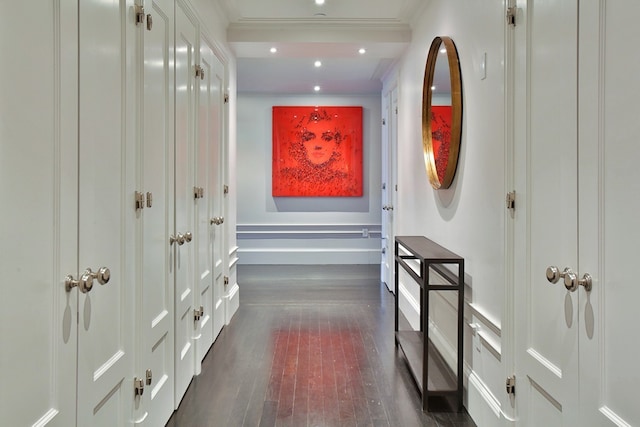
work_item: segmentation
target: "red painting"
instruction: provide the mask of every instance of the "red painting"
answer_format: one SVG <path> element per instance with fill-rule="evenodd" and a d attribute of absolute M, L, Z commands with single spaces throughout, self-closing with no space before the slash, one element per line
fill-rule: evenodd
<path fill-rule="evenodd" d="M 452 106 L 432 106 L 431 128 L 432 136 L 432 144 L 435 163 L 438 178 L 440 182 L 444 181 L 445 174 L 448 163 L 450 150 L 452 113 Z"/>
<path fill-rule="evenodd" d="M 273 146 L 272 163 L 272 196 L 277 197 L 312 197 L 316 196 L 335 197 L 355 197 L 362 196 L 362 107 L 328 107 L 274 106 L 272 113 L 272 142 Z"/>

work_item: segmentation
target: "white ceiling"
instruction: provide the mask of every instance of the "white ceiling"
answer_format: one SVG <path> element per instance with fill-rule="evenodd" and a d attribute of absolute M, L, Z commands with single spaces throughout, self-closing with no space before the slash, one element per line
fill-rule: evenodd
<path fill-rule="evenodd" d="M 381 93 L 381 78 L 391 65 L 402 53 L 411 39 L 410 21 L 429 0 L 325 0 L 325 5 L 319 6 L 312 0 L 213 0 L 219 3 L 230 22 L 227 32 L 227 38 L 238 59 L 238 91 L 243 92 L 298 93 L 314 93 L 313 88 L 316 84 L 321 87 L 321 93 Z M 313 67 L 316 60 L 323 61 L 320 68 Z M 274 54 L 268 50 L 274 46 L 279 50 Z M 361 47 L 367 49 L 365 54 L 357 53 Z"/>

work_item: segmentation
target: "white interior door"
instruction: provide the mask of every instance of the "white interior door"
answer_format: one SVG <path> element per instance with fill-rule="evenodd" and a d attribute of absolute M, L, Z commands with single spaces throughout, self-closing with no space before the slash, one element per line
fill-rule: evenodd
<path fill-rule="evenodd" d="M 208 56 L 210 49 L 204 38 L 200 37 L 199 49 L 200 65 L 202 72 L 200 79 L 195 81 L 198 87 L 197 132 L 195 165 L 196 169 L 196 188 L 201 193 L 196 196 L 195 223 L 195 242 L 197 254 L 197 286 L 195 295 L 196 299 L 196 306 L 201 312 L 196 323 L 197 333 L 196 337 L 197 355 L 196 363 L 201 362 L 213 342 L 212 315 L 212 296 L 213 280 L 212 249 L 209 235 L 210 201 L 209 175 L 215 166 L 209 164 L 208 160 L 211 147 L 210 140 L 211 125 L 210 121 L 211 109 L 210 99 L 211 83 L 211 65 Z"/>
<path fill-rule="evenodd" d="M 382 214 L 382 265 L 381 269 L 382 275 L 382 279 L 390 291 L 394 292 L 394 271 L 395 267 L 394 256 L 394 242 L 395 238 L 394 223 L 395 195 L 397 194 L 395 186 L 397 181 L 396 172 L 397 122 L 397 87 L 395 87 L 389 92 L 385 110 L 385 119 L 386 125 L 384 130 L 383 143 L 383 161 Z"/>
<path fill-rule="evenodd" d="M 204 72 L 199 85 L 199 95 L 197 157 L 196 161 L 197 169 L 196 186 L 203 189 L 201 196 L 197 201 L 196 221 L 197 227 L 198 275 L 199 285 L 197 295 L 203 313 L 199 323 L 198 350 L 198 362 L 204 358 L 221 328 L 224 316 L 221 296 L 216 286 L 221 279 L 221 262 L 216 262 L 220 256 L 220 240 L 217 236 L 217 225 L 222 215 L 217 212 L 220 196 L 220 115 L 223 102 L 222 87 L 223 68 L 207 38 L 200 37 L 200 64 Z"/>
<path fill-rule="evenodd" d="M 0 66 L 0 205 L 2 244 L 0 248 L 0 269 L 2 273 L 0 323 L 0 426 L 73 426 L 76 419 L 77 290 L 65 291 L 64 276 L 71 275 L 77 279 L 77 154 L 77 1 L 0 2 L 0 49 L 5 57 Z"/>
<path fill-rule="evenodd" d="M 194 254 L 194 244 L 186 239 L 186 235 L 194 235 L 194 149 L 196 86 L 195 67 L 196 63 L 197 31 L 196 21 L 191 19 L 184 4 L 179 0 L 176 4 L 175 65 L 176 95 L 175 100 L 176 121 L 175 178 L 175 237 L 179 240 L 174 244 L 176 257 L 175 262 L 175 368 L 176 381 L 175 400 L 176 408 L 196 372 L 194 337 L 198 332 L 194 317 L 196 282 Z"/>
<path fill-rule="evenodd" d="M 580 7 L 580 168 L 579 183 L 580 216 L 579 277 L 586 273 L 593 277 L 593 290 L 587 293 L 582 286 L 575 292 L 579 295 L 580 397 L 580 426 L 640 426 L 640 408 L 638 404 L 636 364 L 640 356 L 640 348 L 636 323 L 637 304 L 640 294 L 634 267 L 637 263 L 637 243 L 640 239 L 637 215 L 640 201 L 640 169 L 637 165 L 640 129 L 640 108 L 637 103 L 640 98 L 640 64 L 637 53 L 637 45 L 640 35 L 637 19 L 640 14 L 640 3 L 632 0 L 581 2 Z"/>
<path fill-rule="evenodd" d="M 142 395 L 136 397 L 136 420 L 150 426 L 164 425 L 171 416 L 174 406 L 174 270 L 172 249 L 170 239 L 174 226 L 174 122 L 173 99 L 174 94 L 173 77 L 173 37 L 174 31 L 173 0 L 147 0 L 144 5 L 145 13 L 151 15 L 152 23 L 150 30 L 145 21 L 138 30 L 143 39 L 143 47 L 139 60 L 143 69 L 142 82 L 143 121 L 140 147 L 138 153 L 139 191 L 143 196 L 143 207 L 137 211 L 139 239 L 136 265 L 138 270 L 137 312 L 140 317 L 136 331 L 136 377 L 145 379 L 145 390 Z M 147 385 L 147 369 L 152 376 Z"/>
<path fill-rule="evenodd" d="M 212 249 L 213 282 L 212 301 L 212 310 L 213 316 L 212 323 L 214 341 L 225 324 L 225 315 L 224 294 L 225 290 L 224 279 L 224 225 L 225 209 L 223 189 L 223 174 L 224 170 L 223 157 L 223 137 L 224 133 L 223 124 L 224 109 L 225 71 L 223 64 L 213 50 L 208 45 L 206 62 L 211 71 L 210 90 L 210 102 L 209 130 L 210 139 L 208 163 L 210 167 L 208 189 L 209 189 L 210 219 L 209 238 Z M 217 222 L 212 220 L 217 218 Z"/>
<path fill-rule="evenodd" d="M 382 158 L 381 173 L 382 177 L 381 194 L 382 211 L 381 216 L 381 230 L 382 234 L 381 243 L 381 281 L 385 283 L 389 291 L 394 287 L 390 284 L 389 267 L 392 262 L 392 256 L 390 251 L 393 244 L 388 241 L 388 224 L 386 217 L 387 206 L 389 205 L 389 191 L 388 184 L 389 179 L 390 151 L 389 137 L 390 129 L 390 112 L 391 108 L 390 103 L 390 94 L 386 93 L 383 98 L 383 115 L 382 138 Z"/>
<path fill-rule="evenodd" d="M 78 425 L 117 426 L 129 424 L 132 418 L 133 366 L 132 342 L 133 304 L 135 278 L 133 274 L 133 223 L 135 215 L 133 199 L 135 180 L 133 173 L 133 151 L 135 147 L 135 118 L 133 80 L 132 49 L 136 26 L 129 12 L 133 6 L 133 1 L 106 2 L 97 0 L 87 0 L 79 3 L 79 223 L 79 261 L 80 275 L 88 268 L 97 273 L 90 291 L 79 295 L 79 339 L 78 375 Z M 110 270 L 110 280 L 101 286 L 100 270 L 103 266 Z"/>
<path fill-rule="evenodd" d="M 520 425 L 539 426 L 577 425 L 578 395 L 578 339 L 577 294 L 568 292 L 560 281 L 552 285 L 546 278 L 546 267 L 557 266 L 561 272 L 566 267 L 578 270 L 577 195 L 577 34 L 578 5 L 576 0 L 562 2 L 520 1 L 515 37 L 516 107 L 516 137 L 515 152 L 516 162 L 515 261 L 517 322 L 516 333 L 516 376 L 518 380 L 516 396 Z"/>

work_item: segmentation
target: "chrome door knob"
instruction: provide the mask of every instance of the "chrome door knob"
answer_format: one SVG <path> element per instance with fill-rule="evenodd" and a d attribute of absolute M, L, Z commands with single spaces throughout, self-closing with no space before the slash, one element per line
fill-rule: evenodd
<path fill-rule="evenodd" d="M 547 267 L 546 274 L 547 280 L 552 283 L 557 283 L 562 277 L 565 288 L 569 291 L 574 293 L 578 288 L 579 286 L 583 286 L 587 292 L 590 292 L 592 288 L 592 277 L 587 273 L 584 274 L 582 279 L 578 279 L 577 274 L 568 267 L 566 267 L 561 273 L 558 268 L 554 266 Z"/>
<path fill-rule="evenodd" d="M 101 267 L 97 272 L 93 272 L 89 267 L 84 271 L 79 280 L 74 280 L 71 275 L 65 276 L 65 288 L 68 293 L 72 288 L 77 287 L 83 293 L 89 292 L 93 287 L 93 282 L 96 278 L 100 284 L 103 285 L 109 282 L 110 278 L 110 270 L 106 267 Z"/>
<path fill-rule="evenodd" d="M 187 232 L 184 234 L 184 238 L 185 242 L 191 242 L 193 237 L 191 232 Z"/>
<path fill-rule="evenodd" d="M 574 292 L 579 286 L 583 286 L 588 293 L 592 290 L 592 277 L 587 273 L 584 274 L 582 279 L 578 279 L 577 274 L 571 271 L 568 271 L 564 278 L 564 283 L 567 290 Z"/>
<path fill-rule="evenodd" d="M 78 286 L 79 282 L 78 280 L 74 279 L 72 275 L 67 275 L 65 278 L 65 288 L 66 292 L 70 292 L 73 288 Z"/>
<path fill-rule="evenodd" d="M 553 266 L 549 266 L 546 270 L 546 276 L 547 280 L 551 283 L 557 283 L 561 278 L 563 279 L 565 278 L 567 273 L 571 271 L 570 268 L 566 267 L 561 273 L 558 268 L 559 267 Z"/>

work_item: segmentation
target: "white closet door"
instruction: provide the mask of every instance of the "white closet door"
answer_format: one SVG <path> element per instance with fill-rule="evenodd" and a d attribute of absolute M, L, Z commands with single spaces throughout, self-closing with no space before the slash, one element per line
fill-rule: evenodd
<path fill-rule="evenodd" d="M 136 333 L 136 376 L 145 380 L 145 392 L 136 398 L 136 420 L 151 426 L 164 425 L 172 415 L 174 405 L 174 271 L 172 247 L 169 240 L 174 228 L 174 155 L 173 66 L 174 2 L 170 0 L 147 0 L 144 5 L 145 13 L 151 16 L 151 29 L 145 22 L 139 30 L 144 42 L 139 62 L 143 68 L 143 122 L 138 164 L 140 173 L 138 191 L 144 195 L 144 207 L 138 210 L 137 218 L 140 235 L 137 263 L 139 287 L 137 297 L 137 312 L 141 317 Z M 150 384 L 146 385 L 147 369 L 151 375 Z"/>
<path fill-rule="evenodd" d="M 385 102 L 385 124 L 383 127 L 383 151 L 382 155 L 383 163 L 382 169 L 383 177 L 383 181 L 381 198 L 382 202 L 382 245 L 381 268 L 381 279 L 390 291 L 395 292 L 394 282 L 395 256 L 394 252 L 395 248 L 394 244 L 395 238 L 394 226 L 396 169 L 397 125 L 397 87 L 394 87 L 387 95 Z"/>
<path fill-rule="evenodd" d="M 174 244 L 176 257 L 175 278 L 175 367 L 176 380 L 175 405 L 178 405 L 196 371 L 194 338 L 197 334 L 197 326 L 194 319 L 194 306 L 196 282 L 194 251 L 195 242 L 183 240 L 188 232 L 192 237 L 194 232 L 194 149 L 196 85 L 195 70 L 197 50 L 197 25 L 195 19 L 191 19 L 188 8 L 179 0 L 176 4 L 175 63 L 176 98 L 175 99 L 176 119 L 175 182 L 175 235 L 179 240 Z"/>
<path fill-rule="evenodd" d="M 579 315 L 580 357 L 580 391 L 581 417 L 576 426 L 640 426 L 640 408 L 637 395 L 637 362 L 640 357 L 640 344 L 636 321 L 640 291 L 637 281 L 638 250 L 637 243 L 640 239 L 638 212 L 640 208 L 640 169 L 637 164 L 640 151 L 638 140 L 640 133 L 640 80 L 640 62 L 636 47 L 640 36 L 637 18 L 640 14 L 640 5 L 636 0 L 581 2 L 580 101 L 580 258 L 579 277 L 586 273 L 593 277 L 593 290 L 587 293 L 582 286 L 578 291 L 580 304 L 577 310 Z"/>
<path fill-rule="evenodd" d="M 515 30 L 516 112 L 516 192 L 515 231 L 516 247 L 515 262 L 517 323 L 516 336 L 516 397 L 519 425 L 538 426 L 577 425 L 578 395 L 578 294 L 567 292 L 562 279 L 553 285 L 546 278 L 547 267 L 578 269 L 577 199 L 577 53 L 578 9 L 577 0 L 563 1 L 518 1 L 519 11 Z"/>
<path fill-rule="evenodd" d="M 204 160 L 208 165 L 208 195 L 209 215 L 208 240 L 210 249 L 209 260 L 212 270 L 212 277 L 210 298 L 211 310 L 207 312 L 212 314 L 211 319 L 212 341 L 219 335 L 225 321 L 223 262 L 224 258 L 223 247 L 224 243 L 224 222 L 225 210 L 223 192 L 223 173 L 222 152 L 225 80 L 225 72 L 223 64 L 216 54 L 211 45 L 206 39 L 201 39 L 201 53 L 202 63 L 208 74 L 208 96 L 206 101 L 207 107 L 208 157 Z"/>
<path fill-rule="evenodd" d="M 77 335 L 77 290 L 65 291 L 64 276 L 77 276 L 77 1 L 48 1 L 18 2 L 2 1 L 0 5 L 0 50 L 3 54 L 0 70 L 0 212 L 1 223 L 0 268 L 2 272 L 0 322 L 0 426 L 74 426 L 76 418 L 75 410 Z"/>
<path fill-rule="evenodd" d="M 200 36 L 200 61 L 199 65 L 202 69 L 201 79 L 197 83 L 199 92 L 198 103 L 196 154 L 195 164 L 196 168 L 196 186 L 200 192 L 196 199 L 196 209 L 195 213 L 196 235 L 195 243 L 197 252 L 197 280 L 196 307 L 202 308 L 202 313 L 196 325 L 198 331 L 196 336 L 197 356 L 196 364 L 201 362 L 213 342 L 212 317 L 212 289 L 213 280 L 212 249 L 209 236 L 210 220 L 210 201 L 209 175 L 216 166 L 209 164 L 211 121 L 211 106 L 210 102 L 211 90 L 211 70 L 208 56 L 209 48 L 204 38 Z"/>
<path fill-rule="evenodd" d="M 134 108 L 133 63 L 132 57 L 136 27 L 131 12 L 134 5 L 132 0 L 107 2 L 96 0 L 79 1 L 79 202 L 79 263 L 80 275 L 88 268 L 97 273 L 102 266 L 110 270 L 110 280 L 102 286 L 98 273 L 89 292 L 80 294 L 79 302 L 78 347 L 78 425 L 105 426 L 130 425 L 132 418 L 133 386 L 133 324 L 135 278 L 132 274 L 135 260 L 133 250 L 134 192 L 133 151 L 135 147 L 136 112 Z"/>

